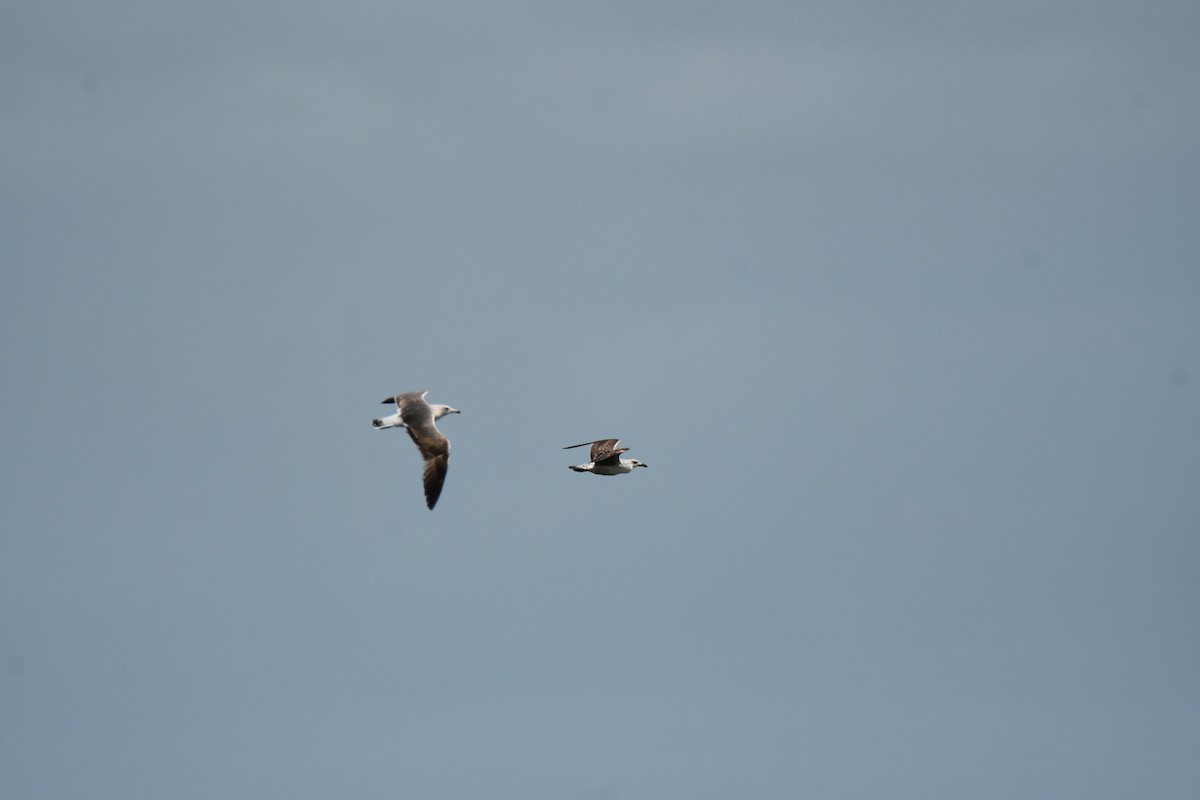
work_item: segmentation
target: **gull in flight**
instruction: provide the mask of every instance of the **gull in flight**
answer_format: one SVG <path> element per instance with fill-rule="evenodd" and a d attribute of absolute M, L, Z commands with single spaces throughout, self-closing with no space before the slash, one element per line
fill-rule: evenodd
<path fill-rule="evenodd" d="M 447 472 L 450 443 L 446 436 L 436 427 L 435 421 L 445 415 L 461 413 L 457 409 L 441 404 L 430 404 L 425 401 L 426 389 L 402 394 L 383 400 L 383 404 L 395 404 L 397 413 L 372 421 L 372 426 L 377 429 L 400 427 L 406 430 L 424 459 L 423 482 L 428 509 L 433 509 L 440 495 Z"/>
<path fill-rule="evenodd" d="M 630 448 L 618 448 L 619 439 L 603 439 L 567 446 L 562 449 L 568 449 L 590 445 L 590 463 L 568 466 L 572 470 L 578 472 L 589 472 L 600 475 L 615 475 L 629 473 L 636 467 L 647 467 L 647 465 L 635 459 L 623 459 L 619 456 Z"/>

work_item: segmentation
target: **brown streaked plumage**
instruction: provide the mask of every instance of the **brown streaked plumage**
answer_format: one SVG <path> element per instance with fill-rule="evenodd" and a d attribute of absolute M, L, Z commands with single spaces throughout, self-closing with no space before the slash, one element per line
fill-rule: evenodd
<path fill-rule="evenodd" d="M 580 465 L 568 466 L 572 470 L 578 472 L 590 472 L 601 475 L 612 475 L 625 474 L 633 471 L 637 467 L 647 467 L 647 465 L 635 459 L 621 459 L 620 454 L 627 452 L 630 448 L 618 448 L 619 438 L 597 440 L 564 447 L 563 449 L 568 449 L 590 445 L 590 463 Z"/>
<path fill-rule="evenodd" d="M 448 438 L 436 427 L 435 421 L 446 414 L 461 413 L 456 409 L 442 404 L 430 404 L 425 401 L 426 390 L 405 393 L 386 399 L 382 403 L 394 403 L 397 409 L 397 413 L 384 418 L 372 420 L 374 428 L 404 427 L 424 459 L 423 478 L 424 491 L 428 508 L 433 509 L 440 495 L 447 474 L 450 445 Z"/>

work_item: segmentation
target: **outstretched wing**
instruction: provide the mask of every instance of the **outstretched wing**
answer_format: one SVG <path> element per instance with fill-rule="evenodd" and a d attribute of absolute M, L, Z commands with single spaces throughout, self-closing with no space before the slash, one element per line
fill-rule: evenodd
<path fill-rule="evenodd" d="M 447 474 L 450 445 L 449 441 L 433 424 L 431 419 L 427 426 L 415 427 L 409 424 L 408 431 L 424 460 L 423 477 L 424 490 L 428 508 L 432 510 L 440 495 Z"/>
<path fill-rule="evenodd" d="M 410 437 L 419 450 L 424 461 L 423 478 L 424 489 L 428 508 L 432 510 L 440 495 L 447 472 L 450 447 L 449 441 L 436 426 L 432 409 L 424 399 L 427 391 L 416 391 L 397 396 L 395 400 Z"/>
<path fill-rule="evenodd" d="M 617 448 L 620 439 L 606 439 L 593 442 L 590 452 L 590 457 L 593 462 L 598 463 L 608 461 L 618 457 L 622 452 L 626 452 L 629 448 Z"/>
<path fill-rule="evenodd" d="M 590 456 L 590 460 L 595 461 L 605 458 L 616 450 L 616 446 L 620 440 L 614 438 L 597 440 L 564 447 L 563 449 L 570 449 L 587 445 L 591 445 Z M 623 452 L 629 449 L 627 448 L 620 451 Z"/>
<path fill-rule="evenodd" d="M 428 507 L 431 511 L 437 502 L 443 487 L 448 469 L 448 453 L 426 460 L 424 464 L 423 477 L 424 490 Z"/>
<path fill-rule="evenodd" d="M 423 405 L 427 405 L 424 399 L 429 390 L 419 390 L 401 394 L 387 398 L 382 401 L 383 404 L 394 404 L 398 411 L 403 411 L 406 406 L 411 406 L 415 407 Z"/>

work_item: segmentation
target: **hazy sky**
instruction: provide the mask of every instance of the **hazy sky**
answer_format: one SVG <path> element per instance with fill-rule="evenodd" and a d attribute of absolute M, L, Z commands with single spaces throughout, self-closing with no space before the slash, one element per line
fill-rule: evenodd
<path fill-rule="evenodd" d="M 384 798 L 642 800 L 1196 798 L 1200 789 L 1200 10 L 1194 2 L 814 3 L 285 2 L 64 2 L 9 7 L 0 29 L 0 797 L 19 799 Z M 450 474 L 436 511 L 424 508 L 418 455 L 403 432 L 370 429 L 384 397 L 417 388 L 463 411 L 441 422 L 453 443 Z M 612 479 L 571 473 L 563 444 L 617 436 L 650 468 Z"/>

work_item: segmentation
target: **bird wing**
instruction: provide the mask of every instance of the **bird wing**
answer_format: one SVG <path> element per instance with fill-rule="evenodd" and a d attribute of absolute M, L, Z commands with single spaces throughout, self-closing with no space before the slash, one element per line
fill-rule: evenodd
<path fill-rule="evenodd" d="M 428 508 L 432 510 L 436 504 L 442 490 L 448 469 L 448 453 L 433 457 L 425 461 L 423 473 L 423 484 Z"/>
<path fill-rule="evenodd" d="M 395 404 L 398 409 L 409 402 L 419 403 L 424 402 L 424 398 L 428 390 L 419 390 L 401 394 L 387 398 L 382 401 L 383 404 Z"/>
<path fill-rule="evenodd" d="M 619 463 L 621 454 L 627 452 L 630 448 L 618 448 L 598 457 L 594 455 L 592 460 L 595 465 L 615 465 Z"/>
<path fill-rule="evenodd" d="M 407 425 L 414 425 L 420 426 L 433 423 L 433 415 L 432 410 L 424 398 L 426 391 L 416 391 L 402 394 L 392 398 L 395 403 L 403 421 Z"/>
<path fill-rule="evenodd" d="M 440 495 L 448 469 L 449 441 L 436 426 L 432 409 L 424 398 L 428 391 L 423 390 L 397 395 L 395 401 L 410 437 L 419 450 L 424 461 L 423 478 L 424 489 L 428 507 L 432 510 Z"/>
<path fill-rule="evenodd" d="M 427 425 L 415 426 L 410 424 L 408 428 L 409 435 L 420 452 L 424 460 L 423 477 L 424 489 L 428 507 L 432 510 L 438 499 L 448 470 L 448 458 L 450 450 L 449 440 L 436 427 L 430 418 Z"/>
<path fill-rule="evenodd" d="M 628 448 L 618 449 L 617 446 L 620 440 L 615 439 L 604 439 L 593 442 L 590 452 L 590 457 L 593 462 L 597 462 L 608 460 L 614 453 L 617 455 L 628 450 Z"/>

